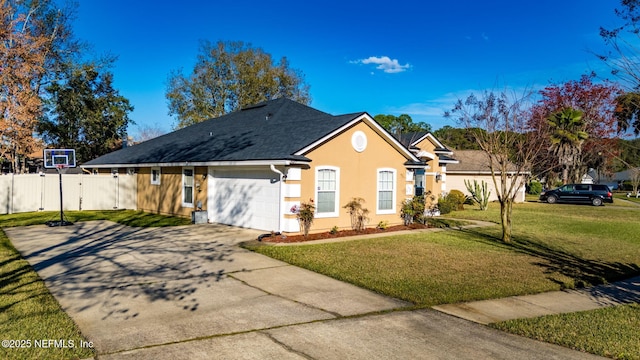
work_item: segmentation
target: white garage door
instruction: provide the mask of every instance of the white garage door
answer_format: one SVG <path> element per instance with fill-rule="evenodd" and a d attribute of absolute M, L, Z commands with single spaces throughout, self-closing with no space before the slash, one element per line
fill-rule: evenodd
<path fill-rule="evenodd" d="M 209 185 L 208 214 L 211 221 L 224 224 L 269 231 L 277 231 L 279 226 L 279 188 L 278 175 L 268 170 L 264 171 L 258 170 L 214 170 L 212 179 Z"/>

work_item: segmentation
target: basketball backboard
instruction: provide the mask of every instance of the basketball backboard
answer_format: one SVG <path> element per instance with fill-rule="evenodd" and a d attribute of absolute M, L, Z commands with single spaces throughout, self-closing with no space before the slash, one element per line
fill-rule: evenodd
<path fill-rule="evenodd" d="M 55 168 L 60 166 L 76 168 L 76 164 L 75 149 L 44 149 L 44 168 Z"/>

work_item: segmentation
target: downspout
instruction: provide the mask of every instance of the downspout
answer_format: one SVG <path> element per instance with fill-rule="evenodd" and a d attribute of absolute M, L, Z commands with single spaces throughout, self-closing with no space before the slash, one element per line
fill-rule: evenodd
<path fill-rule="evenodd" d="M 274 164 L 270 164 L 270 170 L 275 173 L 279 174 L 279 195 L 278 197 L 279 201 L 279 205 L 278 228 L 278 232 L 282 233 L 282 227 L 284 212 L 284 196 L 283 198 L 284 190 L 284 180 L 286 179 L 286 175 L 282 172 L 276 168 Z"/>

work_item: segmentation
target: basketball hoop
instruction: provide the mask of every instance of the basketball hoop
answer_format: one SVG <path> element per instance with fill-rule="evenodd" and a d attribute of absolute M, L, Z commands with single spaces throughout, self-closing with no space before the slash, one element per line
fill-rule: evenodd
<path fill-rule="evenodd" d="M 63 203 L 63 188 L 62 183 L 63 179 L 62 174 L 66 173 L 69 167 L 76 167 L 75 149 L 44 149 L 44 168 L 54 168 L 57 170 L 59 177 L 60 209 L 60 221 L 49 221 L 45 224 L 49 226 L 64 226 L 73 225 L 73 223 L 65 220 L 64 218 Z"/>
<path fill-rule="evenodd" d="M 63 165 L 66 167 L 76 167 L 76 158 L 75 149 L 44 149 L 43 153 L 44 161 L 43 168 L 58 168 L 59 165 Z"/>
<path fill-rule="evenodd" d="M 66 174 L 69 167 L 68 165 L 64 164 L 56 164 L 55 167 L 57 169 L 58 173 L 62 174 Z"/>

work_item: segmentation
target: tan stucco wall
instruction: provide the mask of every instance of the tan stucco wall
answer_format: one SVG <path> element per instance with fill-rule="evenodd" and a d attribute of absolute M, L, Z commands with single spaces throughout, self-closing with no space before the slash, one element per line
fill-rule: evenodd
<path fill-rule="evenodd" d="M 465 180 L 472 182 L 475 180 L 479 183 L 483 181 L 487 183 L 487 187 L 491 194 L 488 201 L 496 201 L 498 200 L 492 176 L 488 174 L 455 174 L 447 173 L 447 191 L 458 190 L 462 192 L 466 195 L 470 195 L 470 194 L 465 185 Z M 520 188 L 516 197 L 516 202 L 525 202 L 525 187 Z M 498 178 L 498 186 L 500 186 L 500 181 Z"/>
<path fill-rule="evenodd" d="M 198 201 L 202 202 L 203 209 L 206 209 L 207 203 L 207 181 L 203 179 L 203 175 L 207 174 L 207 167 L 194 167 L 194 207 L 182 207 L 182 167 L 162 167 L 160 185 L 151 184 L 151 168 L 141 168 L 138 173 L 138 209 L 149 212 L 190 217 L 192 211 L 194 211 Z"/>
<path fill-rule="evenodd" d="M 316 168 L 326 166 L 331 166 L 340 168 L 338 211 L 339 217 L 321 218 L 316 217 L 311 229 L 312 232 L 326 231 L 335 226 L 341 229 L 350 228 L 351 224 L 347 210 L 342 207 L 354 197 L 362 197 L 365 201 L 363 206 L 369 210 L 369 218 L 368 227 L 374 227 L 381 221 L 387 221 L 389 225 L 402 223 L 400 216 L 401 202 L 410 196 L 406 196 L 406 184 L 413 185 L 413 181 L 406 182 L 406 170 L 404 164 L 408 159 L 388 143 L 370 127 L 365 122 L 360 122 L 319 147 L 304 155 L 312 160 L 310 169 L 302 170 L 301 191 L 301 201 L 306 202 L 310 199 L 315 199 Z M 377 200 L 377 171 L 382 168 L 390 168 L 396 170 L 395 185 L 396 189 L 395 208 L 395 214 L 376 214 Z M 359 130 L 364 132 L 367 137 L 367 147 L 363 152 L 359 153 L 352 147 L 351 140 L 353 133 Z"/>
<path fill-rule="evenodd" d="M 443 171 L 439 164 L 437 155 L 435 153 L 436 146 L 428 137 L 414 146 L 422 150 L 426 151 L 432 154 L 436 155 L 434 160 L 426 161 L 430 168 L 425 171 L 425 192 L 430 191 L 437 199 L 441 195 L 444 181 L 444 186 L 446 190 L 450 190 L 446 183 L 447 176 L 443 177 L 444 180 L 436 181 L 436 173 L 442 173 Z"/>

